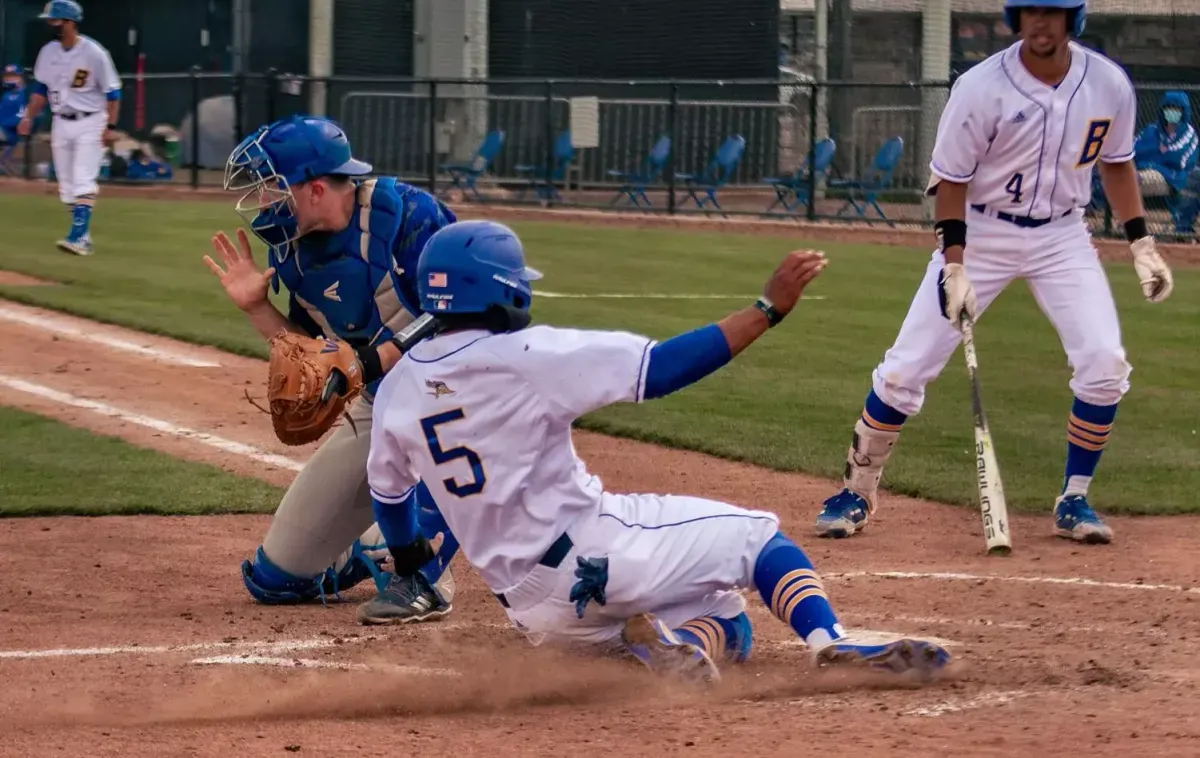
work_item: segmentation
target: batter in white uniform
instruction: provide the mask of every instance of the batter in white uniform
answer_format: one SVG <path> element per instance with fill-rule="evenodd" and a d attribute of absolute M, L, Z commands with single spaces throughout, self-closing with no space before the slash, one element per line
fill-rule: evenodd
<path fill-rule="evenodd" d="M 1069 39 L 1083 32 L 1085 0 L 1007 0 L 1006 21 L 1022 40 L 969 70 L 955 83 L 940 123 L 931 163 L 930 194 L 936 194 L 936 228 L 940 241 L 896 340 L 873 374 L 873 386 L 856 425 L 846 464 L 843 490 L 826 501 L 815 525 L 820 536 L 847 537 L 867 526 L 884 465 L 906 419 L 921 410 L 926 386 L 940 374 L 959 343 L 962 319 L 975 320 L 1013 279 L 1026 278 L 1037 302 L 1058 333 L 1073 371 L 1070 387 L 1075 396 L 1067 425 L 1067 459 L 1062 488 L 1054 504 L 1056 535 L 1081 542 L 1109 543 L 1113 533 L 1088 504 L 1088 488 L 1113 425 L 1119 401 L 1129 388 L 1130 373 L 1111 290 L 1080 210 L 1089 203 L 1093 168 L 1098 168 L 1105 194 L 1124 225 L 1145 298 L 1159 303 L 1172 292 L 1172 276 L 1148 232 L 1133 159 L 1136 104 L 1133 86 L 1117 64 Z"/>
<path fill-rule="evenodd" d="M 78 26 L 83 16 L 81 6 L 73 0 L 50 0 L 40 16 L 55 30 L 56 39 L 46 44 L 39 53 L 34 68 L 34 83 L 26 117 L 17 129 L 21 135 L 30 135 L 33 121 L 48 101 L 53 115 L 51 131 L 52 157 L 61 200 L 71 212 L 72 222 L 69 234 L 57 243 L 59 249 L 79 255 L 90 255 L 93 251 L 89 228 L 98 188 L 97 181 L 106 144 L 112 141 L 119 110 L 121 84 L 109 52 L 93 39 L 79 34 Z"/>
<path fill-rule="evenodd" d="M 509 228 L 490 221 L 460 221 L 434 233 L 420 255 L 417 276 L 421 307 L 447 327 L 445 333 L 414 346 L 383 379 L 375 400 L 367 474 L 379 526 L 391 548 L 397 577 L 415 571 L 433 555 L 427 539 L 418 536 L 416 484 L 425 483 L 466 556 L 513 621 L 535 643 L 621 644 L 652 669 L 715 678 L 718 659 L 744 660 L 751 649 L 751 628 L 740 589 L 757 589 L 767 606 L 805 641 L 821 663 L 862 663 L 890 670 L 935 671 L 949 660 L 945 651 L 929 642 L 908 639 L 882 644 L 848 638 L 831 607 L 818 574 L 804 552 L 781 532 L 776 514 L 693 497 L 610 493 L 577 456 L 571 439 L 573 421 L 611 403 L 651 400 L 679 390 L 720 368 L 790 312 L 804 287 L 826 266 L 822 254 L 804 251 L 787 255 L 767 284 L 763 298 L 720 321 L 658 343 L 638 334 L 529 326 L 530 281 L 540 275 L 526 267 L 521 243 Z"/>

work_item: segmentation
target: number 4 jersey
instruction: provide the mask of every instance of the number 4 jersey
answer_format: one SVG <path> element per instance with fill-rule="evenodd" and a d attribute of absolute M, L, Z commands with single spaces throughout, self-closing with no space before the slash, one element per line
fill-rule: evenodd
<path fill-rule="evenodd" d="M 579 516 L 599 509 L 603 485 L 576 455 L 571 438 L 571 424 L 582 415 L 615 402 L 641 402 L 652 340 L 625 332 L 588 331 L 537 326 L 512 333 L 494 334 L 478 330 L 454 332 L 417 344 L 383 379 L 375 400 L 367 475 L 373 498 L 383 503 L 402 503 L 416 482 L 423 479 L 465 555 L 492 589 L 502 591 L 523 581 L 549 547 Z"/>
<path fill-rule="evenodd" d="M 122 86 L 108 50 L 89 37 L 81 35 L 71 49 L 64 49 L 60 41 L 51 41 L 41 49 L 35 62 L 34 77 L 43 88 L 53 113 L 91 114 L 103 110 L 112 93 L 118 93 Z"/>
<path fill-rule="evenodd" d="M 1117 164 L 1133 158 L 1136 100 L 1132 84 L 1118 64 L 1074 42 L 1070 42 L 1071 62 L 1067 76 L 1056 86 L 1046 85 L 1032 76 L 1020 60 L 1020 41 L 969 70 L 955 82 L 940 121 L 931 163 L 931 186 L 940 180 L 969 184 L 967 204 L 987 206 L 988 210 L 1041 219 L 1056 218 L 1090 202 L 1093 170 L 1097 160 Z"/>

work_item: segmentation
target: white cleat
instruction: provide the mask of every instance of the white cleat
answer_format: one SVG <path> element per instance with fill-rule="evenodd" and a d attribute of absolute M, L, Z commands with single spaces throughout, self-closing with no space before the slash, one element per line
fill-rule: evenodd
<path fill-rule="evenodd" d="M 61 250 L 80 256 L 89 256 L 94 253 L 91 241 L 86 239 L 77 241 L 73 241 L 68 239 L 57 241 L 57 247 Z"/>

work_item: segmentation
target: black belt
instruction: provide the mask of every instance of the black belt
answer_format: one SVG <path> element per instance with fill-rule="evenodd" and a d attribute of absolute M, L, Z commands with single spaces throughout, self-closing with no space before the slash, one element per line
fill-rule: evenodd
<path fill-rule="evenodd" d="M 558 568 L 563 560 L 573 547 L 573 543 L 569 536 L 564 532 L 549 548 L 537 563 L 552 569 Z M 504 608 L 511 608 L 503 593 L 497 593 L 494 595 Z"/>
<path fill-rule="evenodd" d="M 1061 215 L 1045 219 L 1036 219 L 1025 216 L 1017 216 L 1001 211 L 997 211 L 992 214 L 995 218 L 1015 225 L 1022 228 L 1037 228 L 1045 225 L 1071 214 L 1074 210 L 1069 210 Z M 970 207 L 976 211 L 982 213 L 987 214 L 987 207 L 983 204 L 974 204 Z"/>
<path fill-rule="evenodd" d="M 74 113 L 58 114 L 58 117 L 63 119 L 72 121 L 93 116 L 98 112 L 91 112 L 89 113 Z"/>

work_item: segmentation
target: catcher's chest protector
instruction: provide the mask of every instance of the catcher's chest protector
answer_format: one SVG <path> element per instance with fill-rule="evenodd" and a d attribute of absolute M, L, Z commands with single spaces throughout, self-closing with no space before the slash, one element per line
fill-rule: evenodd
<path fill-rule="evenodd" d="M 356 208 L 349 228 L 334 239 L 342 248 L 319 256 L 307 254 L 303 247 L 287 260 L 276 264 L 279 278 L 322 329 L 356 346 L 382 343 L 409 322 L 416 311 L 408 274 L 395 259 L 392 252 L 403 225 L 404 207 L 394 178 L 365 181 L 359 187 Z"/>

